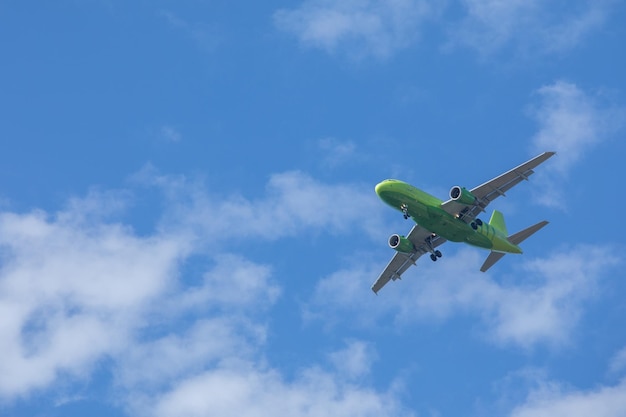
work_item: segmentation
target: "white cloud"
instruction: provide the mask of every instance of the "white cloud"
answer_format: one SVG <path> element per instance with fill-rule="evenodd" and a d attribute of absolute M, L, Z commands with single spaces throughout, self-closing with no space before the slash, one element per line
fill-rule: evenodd
<path fill-rule="evenodd" d="M 473 314 L 482 318 L 485 337 L 500 345 L 511 345 L 529 348 L 541 343 L 556 347 L 569 343 L 583 308 L 583 302 L 593 297 L 602 274 L 618 261 L 608 248 L 580 246 L 567 251 L 558 252 L 544 259 L 526 259 L 512 283 L 502 284 L 495 281 L 489 273 L 478 272 L 483 253 L 474 250 L 464 249 L 436 264 L 420 260 L 416 268 L 407 272 L 402 281 L 391 282 L 376 296 L 368 289 L 383 267 L 360 266 L 352 270 L 339 271 L 321 280 L 305 313 L 308 319 L 321 318 L 332 326 L 333 320 L 346 320 L 362 326 L 378 325 L 382 320 L 395 322 L 398 327 L 416 320 L 442 321 L 454 314 Z"/>
<path fill-rule="evenodd" d="M 467 46 L 486 56 L 505 50 L 513 49 L 519 54 L 533 56 L 566 52 L 578 46 L 592 33 L 603 25 L 610 15 L 613 1 L 577 2 L 564 9 L 559 1 L 519 0 L 461 0 L 460 5 L 463 10 L 460 20 L 455 19 L 449 29 L 450 44 Z M 437 2 L 426 0 L 394 0 L 390 1 L 374 0 L 306 0 L 296 9 L 281 9 L 274 14 L 275 25 L 280 29 L 294 34 L 304 45 L 322 49 L 328 52 L 346 52 L 353 57 L 371 56 L 385 58 L 416 41 L 426 22 L 438 20 L 450 2 Z"/>
<path fill-rule="evenodd" d="M 533 139 L 533 147 L 537 150 L 553 150 L 558 152 L 558 158 L 550 162 L 564 175 L 584 154 L 595 146 L 608 138 L 608 134 L 621 126 L 620 117 L 624 115 L 624 110 L 613 107 L 602 107 L 596 98 L 586 93 L 574 84 L 563 81 L 558 81 L 553 84 L 541 87 L 536 93 L 541 102 L 533 108 L 532 113 L 539 124 L 540 129 Z"/>
<path fill-rule="evenodd" d="M 397 50 L 406 47 L 417 38 L 422 23 L 437 13 L 436 2 L 421 0 L 307 0 L 298 8 L 291 10 L 282 9 L 275 13 L 274 19 L 278 28 L 295 34 L 303 44 L 331 52 L 347 50 L 350 56 L 372 56 L 380 58 L 387 57 Z"/>
<path fill-rule="evenodd" d="M 620 373 L 626 370 L 626 347 L 622 348 L 612 359 L 610 363 L 609 370 L 612 374 Z"/>
<path fill-rule="evenodd" d="M 271 267 L 253 262 L 241 256 L 216 253 L 204 256 L 207 241 L 223 241 L 223 234 L 207 234 L 214 229 L 263 240 L 276 239 L 274 229 L 286 224 L 288 229 L 277 236 L 291 236 L 306 230 L 354 230 L 346 227 L 372 214 L 351 218 L 370 203 L 367 196 L 350 185 L 324 185 L 299 172 L 273 175 L 266 196 L 254 202 L 240 197 L 210 198 L 202 188 L 173 177 L 151 177 L 152 182 L 161 185 L 169 197 L 170 215 L 184 210 L 193 217 L 191 222 L 164 222 L 153 232 L 138 236 L 131 227 L 112 221 L 129 207 L 132 195 L 124 192 L 91 192 L 85 199 L 71 199 L 64 210 L 52 216 L 42 211 L 23 214 L 0 212 L 0 342 L 0 400 L 4 403 L 52 388 L 60 381 L 88 380 L 98 365 L 104 362 L 115 378 L 114 400 L 133 415 L 270 415 L 408 415 L 395 395 L 377 391 L 359 380 L 368 373 L 374 353 L 367 343 L 352 340 L 345 349 L 328 355 L 336 367 L 326 370 L 313 363 L 290 380 L 264 358 L 269 312 L 281 291 L 273 281 Z M 211 265 L 199 278 L 184 276 L 186 265 L 194 256 Z M 211 226 L 196 223 L 206 213 L 214 215 Z M 246 221 L 257 222 L 263 223 L 245 235 Z M 59 393 L 65 402 L 83 398 Z M 244 211 L 230 210 L 242 201 Z"/>
<path fill-rule="evenodd" d="M 161 337 L 131 344 L 119 358 L 116 368 L 116 382 L 132 395 L 154 393 L 171 386 L 182 379 L 202 372 L 205 368 L 214 366 L 233 356 L 241 360 L 252 358 L 256 352 L 253 346 L 261 346 L 265 338 L 265 328 L 241 318 L 218 315 L 208 318 L 199 317 L 188 329 L 178 329 Z"/>
<path fill-rule="evenodd" d="M 130 230 L 117 224 L 76 225 L 69 210 L 51 220 L 42 212 L 24 214 L 0 213 L 0 246 L 2 261 L 0 272 L 0 309 L 3 319 L 0 328 L 0 344 L 3 354 L 0 360 L 0 397 L 7 399 L 28 394 L 32 390 L 46 387 L 62 375 L 82 376 L 86 374 L 101 356 L 116 353 L 127 344 L 131 333 L 139 324 L 137 320 L 143 310 L 172 283 L 177 262 L 185 255 L 188 249 L 184 242 L 174 237 L 159 236 L 144 238 L 135 237 Z M 74 207 L 84 207 L 90 204 L 75 204 Z M 85 217 L 77 213 L 77 218 Z"/>
<path fill-rule="evenodd" d="M 355 157 L 356 145 L 350 141 L 342 141 L 332 138 L 323 138 L 318 141 L 318 146 L 326 155 L 324 159 L 324 163 L 332 167 L 348 162 Z"/>
<path fill-rule="evenodd" d="M 124 190 L 100 190 L 92 186 L 85 197 L 70 197 L 64 208 L 56 214 L 59 223 L 76 226 L 81 225 L 97 224 L 107 219 L 112 218 L 124 213 L 128 209 L 132 202 L 132 194 Z"/>
<path fill-rule="evenodd" d="M 280 415 L 297 417 L 347 416 L 408 416 L 413 415 L 401 407 L 394 396 L 337 380 L 334 375 L 315 368 L 306 369 L 294 381 L 287 381 L 276 371 L 242 365 L 236 368 L 216 369 L 189 379 L 179 384 L 170 392 L 159 399 L 148 414 L 161 417 L 192 416 L 208 416 L 212 415 L 246 417 Z"/>
<path fill-rule="evenodd" d="M 474 48 L 484 55 L 492 54 L 501 50 L 515 48 L 519 53 L 536 55 L 567 51 L 579 45 L 589 34 L 602 25 L 607 18 L 610 11 L 611 2 L 607 1 L 586 2 L 581 6 L 577 4 L 564 10 L 556 1 L 522 0 L 462 0 L 467 12 L 463 20 L 451 30 L 452 42 Z"/>
<path fill-rule="evenodd" d="M 553 383 L 551 389 L 534 391 L 529 397 L 526 403 L 516 408 L 509 416 L 514 417 L 586 417 L 590 416 L 599 417 L 622 417 L 626 408 L 626 379 L 615 386 L 603 386 L 586 391 L 582 390 L 567 390 L 555 388 Z"/>
<path fill-rule="evenodd" d="M 172 300 L 173 307 L 184 309 L 195 309 L 204 306 L 218 306 L 222 309 L 241 310 L 253 306 L 258 309 L 259 300 L 263 300 L 266 306 L 273 304 L 280 292 L 279 287 L 272 283 L 270 277 L 271 271 L 268 266 L 253 263 L 240 256 L 230 255 L 219 255 L 215 257 L 217 263 L 212 270 L 204 274 L 202 286 L 190 287 L 181 292 L 179 296 Z"/>
<path fill-rule="evenodd" d="M 344 348 L 328 354 L 329 368 L 312 363 L 290 378 L 266 360 L 266 335 L 271 332 L 269 312 L 282 290 L 273 280 L 272 268 L 233 254 L 201 255 L 210 265 L 189 283 L 182 276 L 186 260 L 206 249 L 206 242 L 223 241 L 223 232 L 230 231 L 236 240 L 251 237 L 265 241 L 322 230 L 355 233 L 369 215 L 370 192 L 348 184 L 323 184 L 299 172 L 277 174 L 270 179 L 266 195 L 255 200 L 229 196 L 213 199 L 201 186 L 180 178 L 159 176 L 144 171 L 144 181 L 160 185 L 168 196 L 165 220 L 155 232 L 139 237 L 130 227 L 110 221 L 132 201 L 128 193 L 91 192 L 85 199 L 72 199 L 65 209 L 53 216 L 43 213 L 0 213 L 0 313 L 4 319 L 0 323 L 0 398 L 6 401 L 49 388 L 62 378 L 88 378 L 103 357 L 110 361 L 119 400 L 132 415 L 250 415 L 273 414 L 304 415 L 409 415 L 396 394 L 373 389 L 368 378 L 376 353 L 369 342 L 349 340 Z M 531 347 L 543 343 L 556 346 L 569 342 L 585 301 L 593 295 L 603 271 L 616 261 L 607 248 L 578 247 L 540 260 L 525 259 L 523 278 L 504 285 L 477 271 L 483 253 L 466 249 L 437 263 L 421 262 L 415 272 L 421 282 L 393 282 L 376 298 L 368 288 L 382 266 L 362 264 L 358 269 L 338 272 L 321 281 L 308 308 L 313 317 L 378 323 L 390 317 L 399 327 L 414 320 L 445 320 L 454 314 L 473 314 L 481 318 L 486 337 L 498 344 Z M 247 231 L 247 225 L 256 221 L 262 223 Z"/>
<path fill-rule="evenodd" d="M 200 285 L 181 287 L 163 294 L 159 302 L 159 310 L 151 312 L 150 318 L 156 323 L 165 318 L 167 322 L 177 323 L 178 318 L 192 316 L 187 325 L 181 324 L 159 336 L 134 340 L 119 357 L 116 369 L 118 384 L 131 392 L 133 396 L 155 395 L 180 380 L 199 373 L 207 368 L 231 359 L 241 360 L 253 359 L 263 345 L 266 337 L 265 313 L 275 302 L 281 289 L 272 281 L 270 269 L 266 266 L 254 263 L 242 257 L 233 255 L 220 255 L 215 257 L 215 265 L 205 274 Z"/>
<path fill-rule="evenodd" d="M 542 87 L 536 93 L 539 98 L 539 103 L 533 107 L 532 114 L 539 124 L 539 130 L 532 140 L 534 149 L 538 152 L 549 151 L 555 151 L 559 154 L 547 163 L 540 172 L 542 187 L 540 201 L 548 206 L 559 206 L 564 197 L 558 190 L 561 181 L 584 155 L 596 146 L 610 138 L 611 134 L 625 126 L 623 121 L 626 114 L 626 109 L 608 105 L 602 105 L 599 97 L 588 94 L 574 84 L 562 81 L 558 81 L 553 84 Z"/>
<path fill-rule="evenodd" d="M 306 229 L 322 230 L 332 233 L 343 233 L 363 230 L 371 236 L 380 237 L 382 209 L 372 188 L 357 184 L 324 184 L 301 172 L 295 171 L 272 175 L 269 180 L 264 198 L 251 200 L 239 195 L 220 197 L 211 196 L 201 184 L 195 184 L 184 178 L 160 176 L 148 169 L 138 176 L 139 181 L 160 186 L 168 196 L 170 208 L 164 219 L 164 227 L 189 230 L 221 244 L 225 241 L 232 242 L 232 239 L 261 238 L 272 241 L 289 236 L 294 236 Z"/>
<path fill-rule="evenodd" d="M 347 378 L 352 380 L 360 378 L 367 375 L 370 371 L 372 362 L 376 359 L 376 354 L 372 346 L 362 341 L 353 341 L 349 342 L 345 349 L 334 352 L 330 355 L 330 359 L 338 371 Z"/>
<path fill-rule="evenodd" d="M 161 10 L 158 14 L 166 20 L 170 27 L 181 31 L 189 37 L 202 49 L 206 51 L 214 51 L 221 41 L 214 27 L 203 23 L 192 23 L 168 10 Z"/>
<path fill-rule="evenodd" d="M 489 0 L 466 0 L 462 2 L 467 10 L 467 16 L 458 29 L 458 41 L 488 52 L 499 48 L 511 39 L 519 28 L 531 24 L 540 7 L 537 0 L 525 1 L 517 0 L 511 1 Z"/>
<path fill-rule="evenodd" d="M 361 416 L 412 415 L 402 407 L 397 397 L 391 393 L 377 391 L 359 382 L 369 371 L 376 354 L 369 344 L 356 340 L 348 342 L 346 347 L 327 355 L 335 369 L 323 370 L 318 364 L 305 367 L 291 380 L 286 379 L 279 369 L 272 368 L 263 357 L 266 333 L 265 316 L 259 309 L 251 310 L 252 305 L 262 306 L 272 302 L 271 297 L 259 294 L 260 298 L 241 309 L 233 308 L 231 296 L 220 298 L 219 304 L 227 309 L 223 312 L 211 310 L 184 332 L 179 328 L 163 337 L 133 344 L 119 356 L 116 374 L 128 412 L 132 415 L 161 416 L 165 417 L 206 415 L 235 416 L 287 415 L 294 416 L 351 415 Z M 235 289 L 241 287 L 235 283 Z"/>
<path fill-rule="evenodd" d="M 612 1 L 595 1 L 591 2 L 586 2 L 589 7 L 578 13 L 567 16 L 563 21 L 547 26 L 541 34 L 544 40 L 548 40 L 544 46 L 546 52 L 551 53 L 571 50 L 583 43 L 585 38 L 593 32 L 601 27 L 610 16 L 611 11 L 610 8 Z"/>
<path fill-rule="evenodd" d="M 165 125 L 161 127 L 160 132 L 160 136 L 164 139 L 170 142 L 175 142 L 173 143 L 180 142 L 182 139 L 182 135 L 177 129 L 173 127 L 168 125 Z"/>

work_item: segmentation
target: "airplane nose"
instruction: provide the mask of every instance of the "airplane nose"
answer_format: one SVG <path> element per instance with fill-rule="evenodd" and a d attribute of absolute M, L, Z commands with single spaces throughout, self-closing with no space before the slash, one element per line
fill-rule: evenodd
<path fill-rule="evenodd" d="M 380 197 L 383 190 L 384 186 L 383 187 L 384 182 L 380 182 L 375 186 L 375 190 L 376 194 Z"/>
<path fill-rule="evenodd" d="M 382 197 L 383 193 L 390 190 L 389 189 L 390 184 L 389 180 L 386 180 L 379 183 L 375 186 L 375 190 L 376 194 L 380 197 Z"/>

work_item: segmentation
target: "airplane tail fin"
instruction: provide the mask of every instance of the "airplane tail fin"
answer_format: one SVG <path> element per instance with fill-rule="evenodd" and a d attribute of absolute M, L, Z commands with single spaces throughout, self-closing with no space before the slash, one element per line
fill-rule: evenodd
<path fill-rule="evenodd" d="M 494 210 L 490 219 L 489 224 L 493 227 L 504 233 L 505 237 L 508 234 L 503 214 L 499 211 L 498 210 Z"/>
<path fill-rule="evenodd" d="M 521 231 L 507 237 L 507 239 L 513 244 L 518 245 L 526 239 L 548 224 L 548 221 L 542 221 Z M 500 252 L 496 252 L 492 251 L 487 258 L 483 264 L 480 269 L 483 272 L 488 271 L 487 270 L 503 257 L 507 253 Z M 497 212 L 502 221 L 502 226 L 504 221 L 501 213 Z M 494 215 L 497 215 L 495 210 L 492 216 L 492 220 L 494 219 Z M 490 224 L 495 227 L 497 226 L 490 220 Z"/>

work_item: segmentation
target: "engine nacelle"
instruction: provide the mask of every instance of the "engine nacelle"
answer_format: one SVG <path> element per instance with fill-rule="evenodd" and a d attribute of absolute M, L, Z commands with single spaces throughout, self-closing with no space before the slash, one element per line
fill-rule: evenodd
<path fill-rule="evenodd" d="M 455 186 L 450 189 L 450 198 L 455 201 L 462 204 L 469 205 L 473 205 L 476 201 L 476 197 L 468 190 L 465 187 Z"/>
<path fill-rule="evenodd" d="M 411 241 L 403 236 L 397 235 L 399 234 L 395 234 L 390 236 L 389 241 L 389 246 L 393 249 L 399 252 L 407 253 L 411 253 L 415 251 L 415 247 Z"/>

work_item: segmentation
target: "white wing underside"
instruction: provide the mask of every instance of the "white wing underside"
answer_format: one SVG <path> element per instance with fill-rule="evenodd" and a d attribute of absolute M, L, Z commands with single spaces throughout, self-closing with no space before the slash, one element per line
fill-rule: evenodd
<path fill-rule="evenodd" d="M 480 213 L 484 211 L 488 204 L 500 196 L 504 196 L 507 191 L 522 181 L 527 179 L 534 173 L 533 169 L 552 156 L 555 152 L 545 152 L 489 181 L 470 190 L 476 198 L 476 202 L 469 206 L 459 203 L 454 200 L 449 200 L 443 203 L 441 207 L 447 212 L 454 215 L 458 214 L 463 221 L 469 222 L 475 219 Z M 391 280 L 396 280 L 425 253 L 429 252 L 447 240 L 439 236 L 432 237 L 432 232 L 415 224 L 407 237 L 417 249 L 412 253 L 405 253 L 397 252 L 372 286 L 372 290 L 376 293 Z M 430 248 L 427 242 L 428 237 L 432 238 Z"/>

